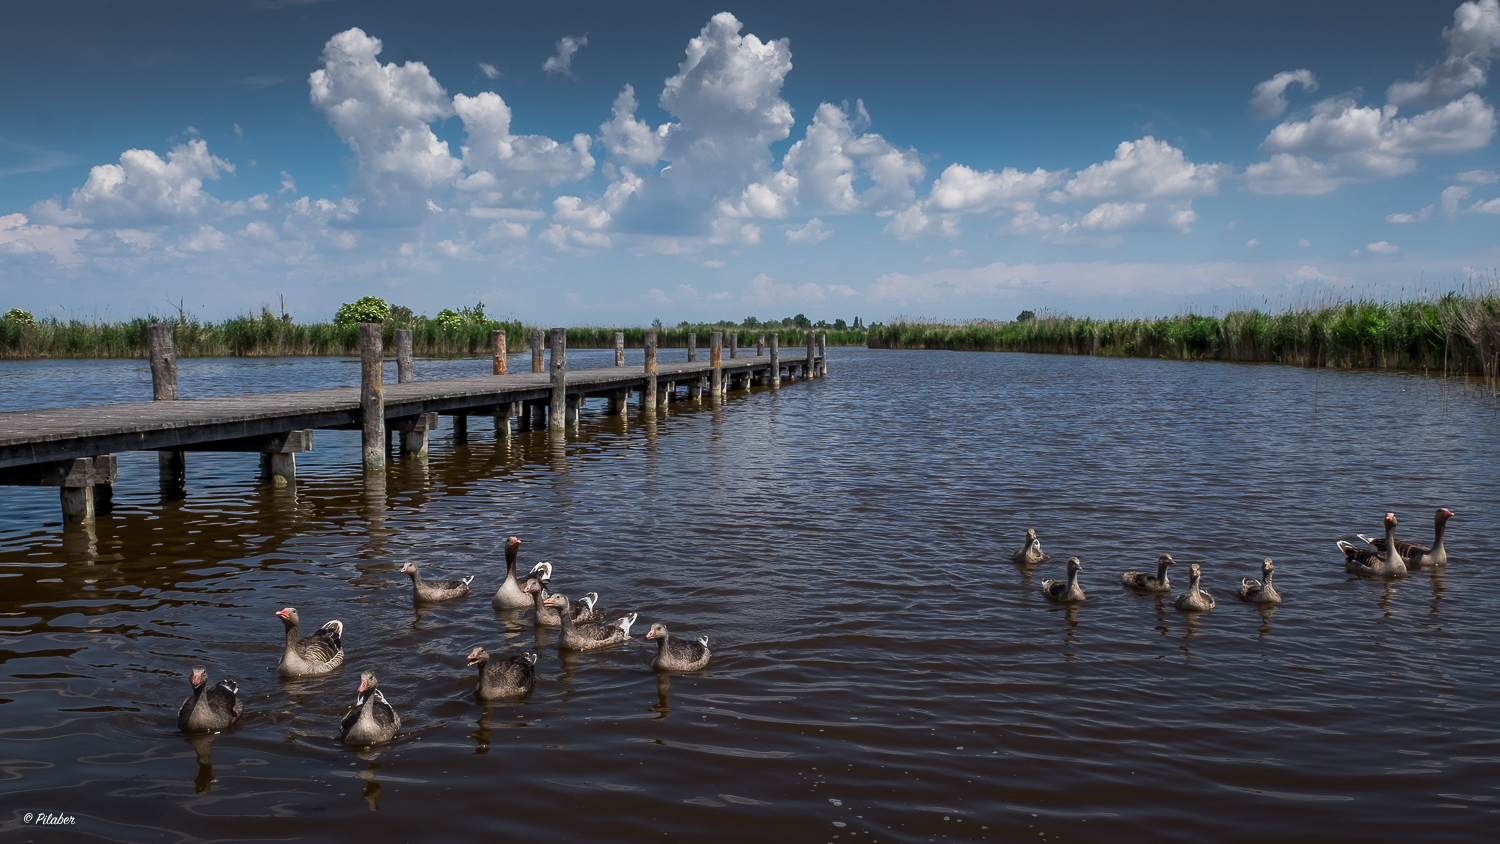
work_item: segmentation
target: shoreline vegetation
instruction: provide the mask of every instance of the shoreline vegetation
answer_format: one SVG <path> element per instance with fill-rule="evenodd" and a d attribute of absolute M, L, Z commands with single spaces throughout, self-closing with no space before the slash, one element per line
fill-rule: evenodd
<path fill-rule="evenodd" d="M 0 319 L 0 359 L 85 358 L 147 358 L 149 353 L 147 337 L 149 325 L 164 323 L 174 325 L 174 345 L 177 357 L 224 357 L 359 356 L 360 321 L 382 321 L 386 353 L 395 353 L 395 331 L 412 329 L 413 353 L 425 357 L 455 357 L 490 354 L 492 330 L 506 331 L 508 352 L 526 352 L 533 329 L 547 327 L 485 317 L 482 303 L 458 312 L 444 309 L 437 317 L 413 316 L 408 308 L 387 307 L 383 316 L 379 311 L 352 311 L 348 320 L 297 324 L 288 313 L 276 314 L 264 307 L 259 315 L 231 317 L 220 322 L 203 321 L 185 312 L 169 317 L 150 316 L 123 321 L 37 318 L 15 309 Z M 740 349 L 755 347 L 757 335 L 779 332 L 782 349 L 805 348 L 807 333 L 827 334 L 829 345 L 865 345 L 866 330 L 848 328 L 841 319 L 833 325 L 812 322 L 800 314 L 780 322 L 747 319 L 744 323 L 657 325 L 660 348 L 686 348 L 688 334 L 696 331 L 699 350 L 706 356 L 712 331 L 724 331 L 726 349 L 730 333 L 737 331 Z M 643 348 L 647 328 L 585 327 L 568 327 L 569 349 L 613 349 L 615 332 L 623 330 L 627 348 Z"/>
<path fill-rule="evenodd" d="M 1479 376 L 1492 385 L 1500 380 L 1500 283 L 1486 289 L 1472 288 L 1428 300 L 1393 303 L 1345 300 L 1294 308 L 1274 315 L 1257 310 L 1233 311 L 1217 317 L 1188 313 L 1166 318 L 1101 320 L 1024 312 L 1014 321 L 973 320 L 959 323 L 906 318 L 870 326 L 867 343 L 871 349 L 935 349 L 973 351 L 1000 351 L 1170 359 L 1276 363 L 1315 368 L 1363 368 Z"/>
<path fill-rule="evenodd" d="M 1296 307 L 1276 314 L 1248 309 L 1211 317 L 1189 313 L 1154 319 L 1094 319 L 1025 311 L 1015 321 L 973 320 L 960 322 L 902 318 L 883 324 L 812 322 L 801 314 L 781 320 L 657 325 L 661 348 L 684 348 L 692 331 L 706 353 L 710 332 L 738 333 L 740 348 L 753 348 L 758 334 L 780 331 L 782 348 L 804 348 L 808 332 L 827 334 L 829 345 L 893 349 L 997 351 L 1171 359 L 1275 363 L 1308 367 L 1385 369 L 1478 376 L 1493 385 L 1500 381 L 1500 282 L 1492 281 L 1435 298 L 1391 303 L 1363 300 L 1339 300 Z M 533 326 L 486 317 L 482 304 L 429 317 L 370 297 L 342 307 L 333 322 L 298 324 L 285 312 L 231 317 L 220 322 L 202 321 L 180 309 L 175 317 L 151 316 L 122 321 L 38 319 L 15 309 L 0 319 L 0 359 L 147 357 L 147 327 L 157 323 L 172 323 L 178 357 L 247 356 L 357 356 L 360 321 L 382 321 L 387 351 L 393 354 L 396 329 L 412 329 L 414 354 L 430 358 L 489 354 L 491 330 L 506 330 L 509 352 L 526 351 Z M 624 331 L 627 348 L 642 348 L 647 328 L 569 327 L 568 346 L 580 349 L 612 348 L 615 331 Z"/>

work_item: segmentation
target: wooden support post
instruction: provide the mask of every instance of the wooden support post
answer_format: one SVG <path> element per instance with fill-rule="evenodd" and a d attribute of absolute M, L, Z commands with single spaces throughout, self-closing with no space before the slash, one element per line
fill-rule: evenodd
<path fill-rule="evenodd" d="M 689 332 L 687 335 L 687 362 L 696 362 L 697 336 L 696 332 Z"/>
<path fill-rule="evenodd" d="M 32 482 L 48 485 L 57 484 L 60 488 L 60 501 L 64 526 L 84 525 L 93 523 L 96 513 L 94 485 L 111 485 L 116 478 L 115 458 L 111 455 L 103 455 L 93 458 L 80 458 L 47 465 Z"/>
<path fill-rule="evenodd" d="M 688 400 L 700 400 L 702 397 L 702 380 L 701 376 L 694 376 L 688 381 L 687 396 Z"/>
<path fill-rule="evenodd" d="M 502 403 L 494 416 L 495 434 L 497 439 L 509 439 L 512 435 L 511 420 L 514 410 L 514 403 Z"/>
<path fill-rule="evenodd" d="M 645 376 L 645 381 L 642 392 L 641 410 L 644 412 L 655 408 L 657 403 L 657 354 L 658 334 L 656 328 L 647 329 L 644 346 L 645 360 L 644 368 Z"/>
<path fill-rule="evenodd" d="M 722 362 L 723 342 L 723 332 L 711 332 L 710 339 L 710 393 L 712 400 L 716 401 L 722 396 L 724 389 Z"/>
<path fill-rule="evenodd" d="M 819 375 L 826 377 L 828 371 L 827 364 L 827 336 L 825 332 L 818 336 L 818 353 L 819 357 L 818 368 Z"/>
<path fill-rule="evenodd" d="M 363 467 L 366 472 L 383 472 L 386 467 L 387 444 L 384 420 L 384 401 L 382 375 L 383 353 L 382 328 L 381 323 L 364 323 L 360 325 L 361 357 L 361 410 L 362 456 Z"/>
<path fill-rule="evenodd" d="M 547 415 L 548 403 L 543 401 L 536 401 L 531 404 L 531 416 L 530 427 L 534 430 L 539 430 L 547 428 Z"/>
<path fill-rule="evenodd" d="M 177 370 L 172 324 L 156 324 L 148 327 L 149 360 L 152 377 L 154 401 L 173 401 L 178 399 Z M 182 451 L 159 452 L 159 481 L 162 492 L 171 496 L 181 492 L 185 482 L 185 457 Z"/>
<path fill-rule="evenodd" d="M 546 371 L 543 360 L 544 338 L 542 329 L 535 329 L 531 332 L 530 339 L 530 347 L 532 358 L 532 373 L 541 373 Z"/>
<path fill-rule="evenodd" d="M 729 337 L 729 355 L 730 359 L 737 359 L 738 343 L 738 330 L 730 332 Z"/>
<path fill-rule="evenodd" d="M 398 383 L 411 383 L 414 379 L 414 373 L 412 343 L 412 331 L 408 329 L 398 329 L 395 335 L 398 378 Z"/>
<path fill-rule="evenodd" d="M 625 356 L 624 352 L 625 348 L 625 337 L 624 332 L 615 332 L 614 337 L 615 361 L 615 367 L 624 367 Z"/>
<path fill-rule="evenodd" d="M 803 367 L 803 378 L 811 378 L 815 373 L 814 365 L 816 349 L 815 335 L 811 332 L 806 333 L 806 352 L 805 361 Z"/>
<path fill-rule="evenodd" d="M 453 424 L 454 434 L 453 438 L 455 443 L 466 443 L 468 439 L 468 416 L 464 414 L 456 414 L 453 418 Z"/>
<path fill-rule="evenodd" d="M 408 456 L 425 457 L 427 453 L 428 439 L 428 432 L 437 429 L 439 424 L 438 414 L 429 412 L 407 417 L 393 419 L 390 428 L 392 432 L 400 434 L 400 453 L 403 457 Z"/>
<path fill-rule="evenodd" d="M 492 375 L 502 376 L 507 374 L 507 333 L 502 330 L 493 330 L 491 334 L 492 358 Z"/>
<path fill-rule="evenodd" d="M 609 398 L 608 415 L 613 416 L 621 416 L 625 415 L 630 391 L 627 389 L 622 389 L 610 394 Z"/>
<path fill-rule="evenodd" d="M 766 339 L 766 335 L 762 333 L 763 334 L 757 334 L 757 338 L 756 342 L 757 346 L 756 356 L 759 357 L 765 355 Z"/>
<path fill-rule="evenodd" d="M 775 387 L 779 387 L 781 382 L 780 373 L 779 350 L 779 332 L 772 332 L 770 335 L 769 350 L 770 356 L 770 386 Z"/>
<path fill-rule="evenodd" d="M 549 406 L 549 430 L 552 435 L 564 435 L 566 427 L 566 328 L 552 328 L 551 333 L 551 350 L 550 383 L 551 392 Z"/>
<path fill-rule="evenodd" d="M 580 393 L 567 396 L 566 407 L 566 425 L 570 428 L 577 428 L 580 424 L 580 411 L 585 399 Z"/>

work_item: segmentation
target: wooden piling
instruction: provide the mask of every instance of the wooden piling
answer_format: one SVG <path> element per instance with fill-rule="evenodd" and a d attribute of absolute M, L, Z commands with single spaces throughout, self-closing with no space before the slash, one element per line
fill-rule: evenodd
<path fill-rule="evenodd" d="M 625 366 L 625 337 L 624 332 L 615 332 L 614 337 L 615 363 L 616 368 Z"/>
<path fill-rule="evenodd" d="M 765 355 L 766 339 L 766 334 L 757 334 L 757 347 L 756 356 L 759 357 Z"/>
<path fill-rule="evenodd" d="M 820 375 L 826 377 L 828 371 L 827 364 L 827 337 L 826 332 L 818 335 L 818 354 L 819 356 L 818 369 Z"/>
<path fill-rule="evenodd" d="M 535 329 L 531 332 L 530 341 L 530 347 L 532 358 L 532 373 L 541 373 L 546 371 L 543 360 L 544 338 L 542 329 Z"/>
<path fill-rule="evenodd" d="M 584 401 L 584 397 L 579 394 L 573 394 L 566 397 L 566 412 L 565 421 L 567 428 L 576 429 L 580 424 L 581 407 Z"/>
<path fill-rule="evenodd" d="M 363 467 L 366 472 L 383 472 L 386 466 L 386 439 L 384 419 L 384 398 L 382 378 L 383 351 L 382 330 L 381 323 L 362 323 L 360 327 L 361 369 L 361 422 Z"/>
<path fill-rule="evenodd" d="M 567 419 L 566 387 L 566 328 L 551 328 L 550 400 L 549 405 L 549 433 L 562 436 L 566 431 Z"/>
<path fill-rule="evenodd" d="M 732 331 L 729 335 L 729 359 L 737 359 L 738 341 L 738 331 Z"/>
<path fill-rule="evenodd" d="M 696 362 L 697 336 L 696 332 L 689 332 L 687 335 L 687 362 Z"/>
<path fill-rule="evenodd" d="M 410 329 L 398 329 L 395 333 L 396 353 L 398 384 L 411 383 L 414 379 L 414 372 L 412 346 L 412 333 Z"/>
<path fill-rule="evenodd" d="M 502 330 L 493 330 L 491 334 L 492 356 L 492 374 L 498 376 L 507 375 L 507 333 Z"/>
<path fill-rule="evenodd" d="M 815 369 L 814 365 L 816 350 L 816 344 L 815 335 L 809 331 L 806 335 L 806 355 L 803 367 L 803 378 L 811 378 L 815 373 Z"/>
<path fill-rule="evenodd" d="M 149 360 L 152 377 L 154 401 L 175 401 L 178 397 L 177 372 L 174 339 L 174 327 L 170 324 L 156 324 L 148 327 Z M 158 455 L 159 485 L 163 493 L 173 497 L 185 486 L 185 454 L 181 451 L 160 451 Z M 88 508 L 91 520 L 93 509 L 92 501 Z"/>
<path fill-rule="evenodd" d="M 723 333 L 717 331 L 710 334 L 710 393 L 712 400 L 718 401 L 722 395 L 724 386 L 722 365 Z"/>
<path fill-rule="evenodd" d="M 468 416 L 465 414 L 455 414 L 453 417 L 453 439 L 455 443 L 466 443 L 468 439 Z"/>
<path fill-rule="evenodd" d="M 149 352 L 153 386 L 153 401 L 169 401 L 178 399 L 177 374 L 173 336 L 173 326 L 169 324 L 156 324 L 148 327 Z"/>
<path fill-rule="evenodd" d="M 647 329 L 644 345 L 645 359 L 644 370 L 646 378 L 642 392 L 641 407 L 642 412 L 654 409 L 657 403 L 657 383 L 656 376 L 658 368 L 657 358 L 658 346 L 658 333 L 656 328 Z"/>
<path fill-rule="evenodd" d="M 514 403 L 502 403 L 494 416 L 495 434 L 497 439 L 509 439 L 512 435 L 511 420 L 514 410 Z"/>
<path fill-rule="evenodd" d="M 769 339 L 770 369 L 770 385 L 773 387 L 779 387 L 781 382 L 780 372 L 779 349 L 779 332 L 771 332 Z"/>

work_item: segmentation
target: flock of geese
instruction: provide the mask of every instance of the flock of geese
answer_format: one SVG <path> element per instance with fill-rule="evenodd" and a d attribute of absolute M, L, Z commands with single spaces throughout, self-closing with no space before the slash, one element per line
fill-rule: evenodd
<path fill-rule="evenodd" d="M 1403 577 L 1411 570 L 1430 569 L 1448 562 L 1443 542 L 1446 522 L 1455 515 L 1449 508 L 1437 508 L 1434 519 L 1434 540 L 1431 546 L 1395 540 L 1396 514 L 1387 512 L 1384 521 L 1385 538 L 1375 538 L 1362 533 L 1356 536 L 1369 547 L 1362 548 L 1344 540 L 1337 541 L 1336 546 L 1345 556 L 1345 570 L 1353 574 L 1383 577 Z M 1158 559 L 1156 575 L 1138 571 L 1127 571 L 1121 576 L 1124 589 L 1147 594 L 1171 594 L 1168 568 L 1177 562 L 1164 552 Z M 1272 584 L 1274 564 L 1271 558 L 1264 558 L 1261 568 L 1261 579 L 1243 578 L 1231 594 L 1243 601 L 1260 604 L 1280 603 L 1282 597 Z M 1083 565 L 1076 555 L 1067 560 L 1066 580 L 1045 580 L 1042 585 L 1043 596 L 1055 602 L 1072 603 L 1083 601 L 1087 598 L 1077 579 Z M 1189 566 L 1189 586 L 1174 599 L 1177 610 L 1200 612 L 1214 609 L 1215 598 L 1202 587 L 1200 564 L 1194 563 Z M 1027 529 L 1025 543 L 1011 555 L 1016 564 L 1032 565 L 1051 558 L 1043 552 L 1035 529 Z"/>
<path fill-rule="evenodd" d="M 538 563 L 524 576 L 517 578 L 516 563 L 521 541 L 512 535 L 505 543 L 506 576 L 490 603 L 497 609 L 535 609 L 535 625 L 562 628 L 558 644 L 561 650 L 594 651 L 626 642 L 639 615 L 633 612 L 608 622 L 596 607 L 598 595 L 591 592 L 576 601 L 549 589 L 553 568 L 549 562 Z M 345 664 L 342 621 L 330 620 L 306 637 L 300 637 L 300 617 L 294 606 L 275 612 L 285 627 L 285 647 L 276 671 L 283 678 L 328 674 Z M 213 733 L 230 728 L 244 712 L 235 681 L 227 678 L 210 687 L 205 666 L 194 665 L 190 677 L 192 692 L 178 710 L 178 728 L 185 733 Z M 400 716 L 379 689 L 376 673 L 363 670 L 354 704 L 341 720 L 337 737 L 346 744 L 363 747 L 391 741 L 400 729 Z M 523 696 L 535 689 L 537 653 L 514 650 L 494 659 L 483 646 L 475 646 L 468 656 L 468 664 L 477 669 L 476 697 L 482 702 Z M 665 624 L 654 623 L 645 638 L 657 640 L 658 650 L 650 665 L 657 671 L 685 672 L 705 669 L 711 658 L 707 635 L 690 640 L 671 639 Z M 412 579 L 414 605 L 467 598 L 473 576 L 455 580 L 423 580 L 416 563 L 406 562 L 399 571 Z"/>
<path fill-rule="evenodd" d="M 549 590 L 553 565 L 540 562 L 520 579 L 515 572 L 520 540 L 513 536 L 505 542 L 506 576 L 491 602 L 496 609 L 534 608 L 536 625 L 560 627 L 559 649 L 590 652 L 625 642 L 638 614 L 631 613 L 608 622 L 596 607 L 598 593 L 589 593 L 577 601 Z M 1445 525 L 1455 513 L 1440 507 L 1435 514 L 1432 546 L 1395 540 L 1396 514 L 1386 513 L 1384 538 L 1356 534 L 1368 547 L 1362 548 L 1340 539 L 1336 544 L 1345 557 L 1345 570 L 1358 575 L 1399 578 L 1411 570 L 1430 569 L 1447 562 L 1443 540 Z M 330 673 L 344 664 L 343 623 L 331 620 L 306 637 L 299 637 L 299 614 L 289 606 L 276 613 L 285 627 L 285 648 L 276 672 L 286 678 Z M 206 667 L 196 664 L 191 673 L 192 693 L 179 708 L 178 727 L 186 733 L 219 732 L 232 726 L 244 711 L 235 682 L 227 679 L 208 687 Z M 391 741 L 400 729 L 400 716 L 379 690 L 375 672 L 363 671 L 354 705 L 341 720 L 338 737 L 348 745 L 367 746 Z M 495 659 L 482 647 L 473 647 L 467 662 L 478 670 L 475 694 L 482 701 L 519 697 L 534 690 L 536 653 L 516 651 Z M 685 641 L 670 638 L 666 626 L 655 622 L 646 636 L 659 644 L 651 666 L 658 671 L 697 671 L 707 666 L 711 657 L 707 636 Z M 409 561 L 399 570 L 412 579 L 414 604 L 465 599 L 474 576 L 457 580 L 423 580 L 417 564 Z M 1127 570 L 1120 579 L 1124 589 L 1147 594 L 1171 594 L 1168 569 L 1177 562 L 1165 552 L 1159 556 L 1156 574 Z M 1282 597 L 1273 585 L 1274 561 L 1264 558 L 1260 579 L 1245 577 L 1231 593 L 1240 600 L 1260 604 L 1280 603 Z M 1045 580 L 1041 589 L 1047 600 L 1072 604 L 1087 599 L 1077 577 L 1084 566 L 1076 555 L 1067 559 L 1066 580 Z M 1200 612 L 1215 608 L 1215 597 L 1202 587 L 1200 564 L 1190 564 L 1188 588 L 1174 599 L 1178 610 Z M 1034 529 L 1028 529 L 1024 544 L 1011 555 L 1014 562 L 1028 566 L 1049 560 Z"/>

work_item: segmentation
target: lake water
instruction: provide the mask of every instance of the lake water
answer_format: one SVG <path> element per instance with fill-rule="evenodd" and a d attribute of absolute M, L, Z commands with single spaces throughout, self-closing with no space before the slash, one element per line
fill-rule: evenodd
<path fill-rule="evenodd" d="M 394 460 L 384 478 L 362 478 L 357 432 L 318 432 L 293 490 L 256 485 L 257 456 L 189 453 L 186 498 L 162 502 L 153 454 L 121 454 L 115 505 L 92 532 L 61 530 L 55 489 L 0 488 L 0 834 L 8 841 L 477 840 L 794 842 L 1045 841 L 1493 841 L 1500 823 L 1500 411 L 1493 396 L 1431 377 L 1264 366 L 1026 355 L 831 349 L 831 376 L 733 395 L 720 407 L 676 403 L 660 418 L 607 419 L 597 401 L 564 447 L 536 431 L 498 442 L 486 421 L 470 420 L 470 442 L 455 445 L 446 418 L 426 461 Z M 550 559 L 560 592 L 600 591 L 602 608 L 640 612 L 635 639 L 612 651 L 559 656 L 555 631 L 532 629 L 529 613 L 491 610 L 507 535 L 522 538 L 522 567 Z M 144 361 L 0 363 L 0 409 L 148 399 Z M 1335 539 L 1379 531 L 1384 512 L 1398 512 L 1401 537 L 1430 542 L 1435 507 L 1453 508 L 1447 568 L 1389 583 L 1345 575 Z M 182 360 L 182 396 L 358 383 L 354 360 Z M 277 677 L 284 605 L 298 607 L 305 629 L 341 618 L 349 662 L 330 677 L 285 682 Z M 238 680 L 246 711 L 239 725 L 209 740 L 184 738 L 174 727 L 193 663 Z M 1218 609 L 1196 617 L 1118 587 L 1120 571 L 1148 567 L 1164 551 L 1184 565 L 1199 562 Z M 465 656 L 474 645 L 536 649 L 540 682 L 524 701 L 478 705 Z M 374 751 L 347 749 L 332 738 L 366 668 L 404 719 L 398 740 Z M 645 632 L 657 620 L 681 636 L 709 635 L 716 656 L 705 672 L 657 678 Z M 430 577 L 477 575 L 469 600 L 415 612 L 401 564 L 410 559 Z M 1272 556 L 1285 604 L 1262 612 L 1226 591 Z M 1045 602 L 1039 588 L 1076 553 L 1089 600 L 1067 608 Z M 418 361 L 418 378 L 488 372 L 488 360 Z M 1028 527 L 1055 558 L 1025 571 L 1009 561 Z M 67 831 L 27 825 L 27 812 L 73 816 Z M 573 367 L 607 365 L 611 352 L 573 351 Z"/>

